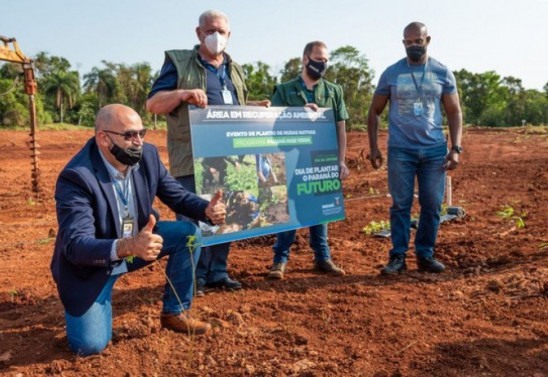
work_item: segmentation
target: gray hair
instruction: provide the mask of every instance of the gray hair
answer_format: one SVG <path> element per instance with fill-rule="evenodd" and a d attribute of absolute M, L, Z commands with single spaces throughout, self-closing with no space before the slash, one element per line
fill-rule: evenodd
<path fill-rule="evenodd" d="M 230 22 L 228 16 L 224 13 L 220 11 L 216 10 L 207 10 L 200 15 L 199 20 L 199 27 L 203 27 L 206 24 L 207 20 L 212 19 L 221 18 L 225 20 L 229 28 L 230 28 Z"/>

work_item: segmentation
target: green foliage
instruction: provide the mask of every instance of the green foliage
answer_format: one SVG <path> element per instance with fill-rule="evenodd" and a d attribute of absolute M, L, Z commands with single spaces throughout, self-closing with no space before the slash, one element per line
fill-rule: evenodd
<path fill-rule="evenodd" d="M 301 72 L 301 58 L 297 57 L 293 58 L 292 58 L 284 64 L 284 68 L 281 72 L 281 77 L 280 82 L 285 82 L 295 78 L 299 76 Z"/>
<path fill-rule="evenodd" d="M 78 103 L 74 108 L 77 119 L 76 123 L 83 126 L 90 127 L 94 127 L 95 121 L 95 116 L 98 109 L 97 98 L 94 94 L 87 93 L 83 95 Z"/>
<path fill-rule="evenodd" d="M 257 197 L 257 191 L 258 181 L 254 156 L 248 154 L 241 165 L 237 169 L 233 164 L 228 164 L 227 169 L 227 174 L 225 180 L 225 184 L 230 191 L 237 191 L 244 190 L 252 193 Z"/>
<path fill-rule="evenodd" d="M 448 205 L 446 203 L 442 203 L 440 213 L 441 216 L 443 216 L 447 214 L 447 209 Z"/>
<path fill-rule="evenodd" d="M 133 108 L 140 114 L 144 122 L 150 122 L 153 115 L 146 111 L 145 107 L 148 94 L 150 91 L 155 75 L 152 74 L 152 69 L 149 63 L 144 62 L 131 65 L 110 62 L 102 60 L 103 68 L 93 67 L 90 73 L 84 75 L 84 82 L 83 87 L 86 94 L 95 96 L 95 112 L 108 103 L 121 103 Z"/>
<path fill-rule="evenodd" d="M 188 235 L 187 238 L 186 246 L 191 254 L 201 245 L 199 244 L 201 243 L 197 242 L 197 236 L 195 235 Z"/>
<path fill-rule="evenodd" d="M 493 71 L 476 74 L 463 69 L 454 73 L 457 80 L 465 124 L 471 124 L 502 127 L 509 126 L 518 126 L 524 123 L 536 125 L 548 124 L 548 96 L 536 90 L 525 90 L 522 85 L 521 80 L 511 76 L 502 78 Z"/>
<path fill-rule="evenodd" d="M 246 79 L 246 83 L 249 93 L 249 100 L 259 100 L 268 99 L 272 96 L 273 89 L 277 82 L 276 77 L 271 76 L 269 72 L 270 68 L 268 65 L 260 61 L 259 61 L 254 64 L 246 64 L 242 65 Z"/>
<path fill-rule="evenodd" d="M 0 79 L 0 120 L 3 125 L 12 126 L 28 124 L 30 117 L 28 107 L 28 99 L 23 90 L 23 85 L 18 80 L 14 81 L 15 79 Z"/>
<path fill-rule="evenodd" d="M 43 90 L 45 94 L 54 100 L 54 105 L 59 111 L 59 122 L 64 123 L 64 109 L 66 105 L 68 109 L 72 108 L 80 92 L 80 88 L 79 75 L 77 71 L 55 71 L 43 79 Z"/>
<path fill-rule="evenodd" d="M 501 210 L 496 212 L 498 216 L 505 220 L 512 221 L 515 225 L 517 229 L 524 228 L 526 225 L 524 220 L 527 216 L 527 212 L 523 211 L 521 213 L 517 214 L 514 208 L 510 205 L 505 205 L 501 207 Z"/>
<path fill-rule="evenodd" d="M 369 236 L 377 233 L 384 230 L 390 230 L 390 223 L 387 221 L 382 220 L 378 222 L 372 221 L 366 226 L 362 229 L 365 234 Z"/>
<path fill-rule="evenodd" d="M 83 75 L 83 91 L 80 87 L 79 74 L 71 68 L 71 63 L 63 57 L 51 56 L 45 52 L 39 52 L 34 58 L 38 93 L 35 97 L 38 123 L 63 122 L 93 126 L 95 115 L 99 108 L 109 103 L 120 103 L 128 105 L 139 112 L 145 124 L 153 124 L 154 117 L 145 108 L 148 93 L 156 76 L 147 62 L 130 65 L 102 60 L 102 67 L 93 67 L 91 71 Z M 455 72 L 465 124 L 470 124 L 502 127 L 528 125 L 548 125 L 548 81 L 542 91 L 524 89 L 520 78 L 502 77 L 493 71 L 474 73 L 462 69 Z M 337 83 L 343 88 L 348 112 L 350 117 L 347 123 L 347 130 L 365 130 L 366 116 L 372 96 L 374 74 L 365 55 L 353 46 L 343 46 L 332 51 L 326 78 Z M 24 93 L 22 70 L 19 64 L 5 63 L 0 66 L 0 126 L 19 127 L 29 125 L 28 96 Z M 270 66 L 259 61 L 254 63 L 242 65 L 246 76 L 250 101 L 269 98 L 278 79 L 270 74 Z M 295 57 L 288 60 L 281 71 L 279 81 L 283 82 L 298 76 L 301 71 L 301 57 Z M 388 111 L 381 115 L 381 128 L 386 128 Z"/>
<path fill-rule="evenodd" d="M 84 80 L 83 87 L 86 94 L 95 94 L 97 101 L 97 109 L 98 109 L 109 103 L 114 99 L 118 89 L 116 78 L 115 68 L 109 63 L 103 60 L 102 62 L 107 68 L 100 69 L 94 66 L 91 71 L 83 76 Z"/>
<path fill-rule="evenodd" d="M 373 91 L 372 80 L 375 72 L 369 67 L 368 60 L 365 55 L 361 54 L 359 50 L 354 47 L 346 45 L 331 52 L 330 57 L 329 68 L 326 74 L 326 79 L 334 82 L 340 85 L 343 89 L 345 102 L 349 116 L 346 127 L 350 129 L 358 125 L 363 127 L 367 122 L 367 109 L 372 97 Z"/>

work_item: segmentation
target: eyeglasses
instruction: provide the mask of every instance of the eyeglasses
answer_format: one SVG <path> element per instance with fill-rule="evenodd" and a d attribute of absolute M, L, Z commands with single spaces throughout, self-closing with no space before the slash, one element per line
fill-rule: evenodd
<path fill-rule="evenodd" d="M 104 132 L 114 134 L 116 135 L 123 136 L 126 141 L 130 141 L 136 139 L 138 135 L 141 139 L 143 139 L 147 131 L 148 130 L 144 128 L 138 131 L 128 131 L 121 133 L 113 131 L 107 130 L 103 130 Z"/>

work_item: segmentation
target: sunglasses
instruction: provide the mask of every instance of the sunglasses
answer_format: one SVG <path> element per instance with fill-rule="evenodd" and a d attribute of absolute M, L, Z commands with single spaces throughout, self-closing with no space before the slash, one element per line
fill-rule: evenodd
<path fill-rule="evenodd" d="M 142 129 L 138 131 L 128 131 L 121 133 L 113 131 L 107 130 L 103 130 L 104 132 L 113 134 L 121 136 L 123 136 L 126 141 L 135 140 L 138 136 L 142 139 L 145 135 L 147 131 L 147 129 Z"/>

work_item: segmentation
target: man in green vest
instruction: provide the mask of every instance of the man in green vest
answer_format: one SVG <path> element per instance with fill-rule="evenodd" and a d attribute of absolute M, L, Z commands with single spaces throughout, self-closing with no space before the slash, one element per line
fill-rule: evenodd
<path fill-rule="evenodd" d="M 248 104 L 243 70 L 225 51 L 230 34 L 230 26 L 228 17 L 220 11 L 210 10 L 201 14 L 196 32 L 197 37 L 200 43 L 191 50 L 170 50 L 165 52 L 165 61 L 158 78 L 153 85 L 146 104 L 148 110 L 155 114 L 166 115 L 168 128 L 167 143 L 171 174 L 188 190 L 195 192 L 195 185 L 188 110 L 189 104 L 204 108 L 208 105 L 253 105 L 269 106 L 270 101 L 266 100 Z M 203 248 L 196 270 L 196 296 L 202 296 L 207 289 L 218 288 L 229 290 L 241 290 L 241 283 L 229 277 L 227 268 L 230 243 Z M 182 215 L 176 214 L 179 220 L 185 219 Z"/>
<path fill-rule="evenodd" d="M 339 152 L 339 179 L 346 179 L 350 172 L 345 164 L 346 142 L 345 120 L 349 118 L 345 105 L 342 88 L 338 85 L 322 79 L 327 69 L 328 53 L 326 45 L 320 41 L 316 41 L 306 44 L 303 54 L 301 74 L 296 78 L 276 86 L 272 99 L 272 106 L 304 106 L 316 110 L 320 107 L 333 108 L 336 123 Z M 345 274 L 344 270 L 334 264 L 331 258 L 330 251 L 327 240 L 327 223 L 309 227 L 310 235 L 310 245 L 315 254 L 314 268 L 317 272 L 340 276 Z M 292 230 L 277 234 L 277 240 L 273 247 L 274 253 L 273 265 L 267 277 L 271 279 L 283 279 L 289 255 L 289 249 L 295 239 L 296 231 Z"/>

